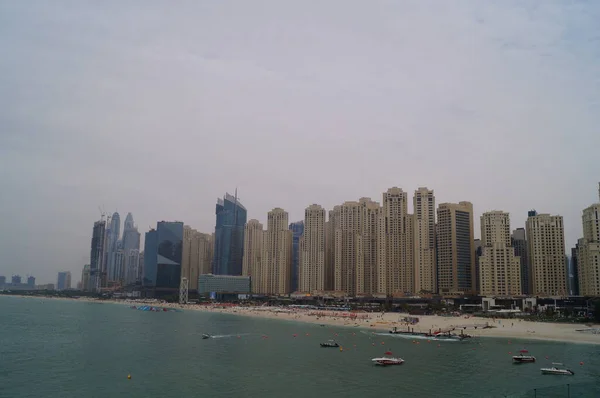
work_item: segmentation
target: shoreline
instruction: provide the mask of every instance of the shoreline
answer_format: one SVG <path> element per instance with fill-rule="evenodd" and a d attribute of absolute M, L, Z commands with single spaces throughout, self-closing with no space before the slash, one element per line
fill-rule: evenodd
<path fill-rule="evenodd" d="M 129 300 L 101 300 L 86 298 L 68 298 L 33 296 L 5 295 L 9 297 L 31 298 L 72 301 L 116 304 L 129 306 L 150 305 L 156 307 L 225 314 L 266 319 L 289 321 L 337 327 L 352 328 L 388 335 L 389 330 L 396 326 L 399 330 L 407 330 L 408 324 L 401 320 L 409 314 L 399 313 L 355 313 L 340 311 L 326 311 L 303 309 L 290 309 L 286 307 L 248 307 L 236 306 L 185 304 L 152 302 Z M 587 332 L 577 332 L 576 329 L 587 329 L 584 324 L 538 322 L 510 319 L 495 320 L 490 318 L 483 318 L 468 316 L 457 316 L 449 317 L 434 315 L 415 316 L 420 320 L 417 324 L 409 326 L 416 332 L 425 332 L 455 328 L 452 332 L 458 334 L 461 330 L 474 337 L 486 337 L 512 339 L 544 341 L 600 345 L 600 335 Z M 481 328 L 486 323 L 494 327 L 485 329 Z"/>

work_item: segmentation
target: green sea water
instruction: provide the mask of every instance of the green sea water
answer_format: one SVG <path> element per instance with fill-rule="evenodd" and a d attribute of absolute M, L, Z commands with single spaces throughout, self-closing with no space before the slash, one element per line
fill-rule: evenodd
<path fill-rule="evenodd" d="M 391 336 L 379 336 L 354 328 L 328 327 L 285 321 L 191 311 L 157 313 L 137 311 L 121 305 L 0 296 L 0 397 L 14 398 L 123 397 L 138 398 L 193 397 L 361 397 L 475 397 L 534 396 L 533 388 L 539 397 L 600 397 L 600 346 L 545 342 L 484 338 L 461 342 L 431 343 L 424 341 L 416 344 L 409 340 Z M 406 360 L 402 366 L 381 368 L 372 365 L 370 359 L 383 354 L 387 349 Z M 539 368 L 554 362 L 562 362 L 577 373 L 573 377 L 541 375 Z M 534 364 L 512 365 L 510 353 L 526 347 L 539 361 Z M 319 343 L 334 337 L 344 346 L 344 350 L 320 348 Z M 211 333 L 216 338 L 201 340 L 202 333 Z"/>

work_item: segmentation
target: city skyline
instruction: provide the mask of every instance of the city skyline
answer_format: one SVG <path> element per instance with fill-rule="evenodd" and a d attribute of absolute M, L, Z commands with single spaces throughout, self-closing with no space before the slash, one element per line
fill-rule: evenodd
<path fill-rule="evenodd" d="M 544 2 L 533 6 L 526 2 L 459 2 L 418 1 L 365 3 L 355 0 L 291 3 L 264 0 L 235 4 L 192 2 L 176 7 L 159 2 L 141 10 L 133 4 L 56 1 L 51 3 L 3 2 L 0 6 L 0 44 L 8 55 L 0 59 L 0 126 L 0 218 L 0 275 L 33 274 L 43 283 L 54 283 L 59 269 L 78 275 L 89 260 L 90 221 L 99 219 L 98 205 L 108 211 L 131 210 L 142 234 L 158 220 L 180 220 L 206 234 L 214 228 L 214 197 L 236 188 L 251 217 L 266 223 L 265 214 L 275 207 L 285 208 L 291 221 L 302 220 L 305 207 L 314 202 L 329 210 L 345 201 L 366 196 L 379 201 L 381 191 L 396 185 L 410 193 L 420 185 L 435 190 L 437 203 L 473 202 L 476 233 L 482 212 L 497 209 L 510 213 L 512 227 L 524 226 L 529 209 L 564 217 L 566 246 L 571 248 L 582 235 L 581 211 L 597 200 L 594 185 L 599 176 L 600 72 L 596 38 L 600 33 L 598 3 Z"/>

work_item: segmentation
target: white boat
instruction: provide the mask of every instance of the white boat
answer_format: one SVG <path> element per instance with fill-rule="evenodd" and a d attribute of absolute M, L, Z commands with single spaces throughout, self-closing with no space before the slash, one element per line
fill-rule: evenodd
<path fill-rule="evenodd" d="M 525 355 L 529 353 L 528 352 L 527 350 L 523 349 L 524 350 L 520 350 L 520 354 L 512 357 L 514 363 L 528 363 L 535 362 L 536 360 L 535 356 L 529 355 Z"/>
<path fill-rule="evenodd" d="M 212 336 L 208 334 L 207 334 L 203 334 L 202 337 L 202 339 L 208 339 Z"/>
<path fill-rule="evenodd" d="M 405 361 L 401 358 L 393 357 L 391 352 L 389 351 L 385 353 L 383 357 L 375 358 L 372 359 L 372 362 L 376 365 L 384 366 L 395 365 L 401 365 Z"/>
<path fill-rule="evenodd" d="M 553 363 L 551 368 L 541 368 L 542 375 L 543 374 L 564 375 L 574 375 L 575 373 L 569 369 L 564 368 L 560 368 L 557 366 L 563 366 L 563 364 L 561 363 Z"/>

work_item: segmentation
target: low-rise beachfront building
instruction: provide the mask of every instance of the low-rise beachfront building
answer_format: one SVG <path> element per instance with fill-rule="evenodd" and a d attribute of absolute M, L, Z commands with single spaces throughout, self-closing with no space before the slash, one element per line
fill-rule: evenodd
<path fill-rule="evenodd" d="M 220 275 L 206 274 L 204 275 L 200 275 L 198 281 L 198 291 L 200 295 L 213 293 L 226 294 L 250 294 L 251 290 L 251 276 L 240 276 Z"/>

